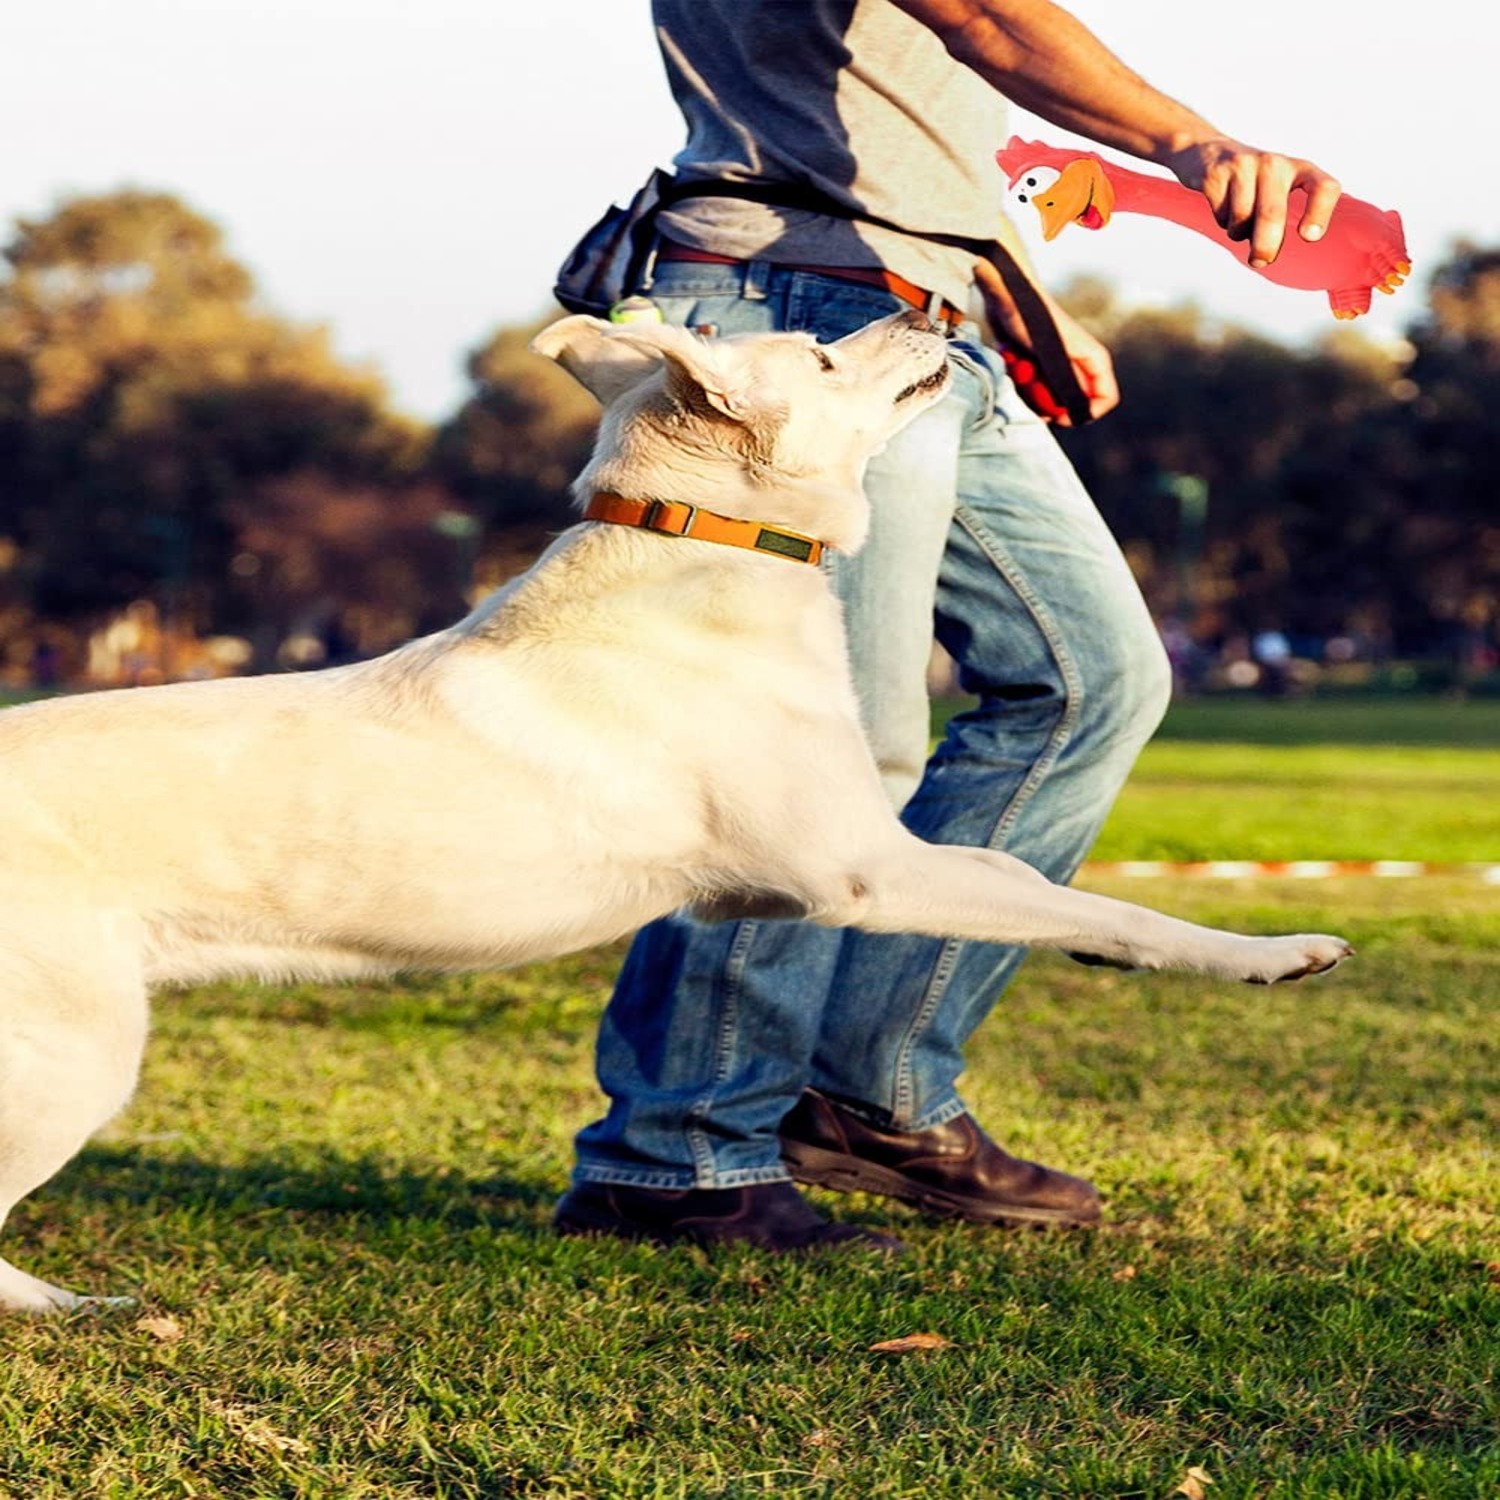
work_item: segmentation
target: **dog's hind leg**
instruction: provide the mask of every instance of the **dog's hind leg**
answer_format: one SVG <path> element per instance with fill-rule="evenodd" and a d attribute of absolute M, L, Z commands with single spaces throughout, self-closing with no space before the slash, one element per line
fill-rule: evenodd
<path fill-rule="evenodd" d="M 90 916 L 69 922 L 47 913 L 41 927 L 23 931 L 9 921 L 0 933 L 0 1228 L 14 1205 L 62 1168 L 93 1133 L 127 1103 L 136 1079 L 146 1034 L 146 1000 L 138 945 L 129 942 L 128 922 Z M 68 1310 L 96 1301 L 35 1278 L 0 1257 L 0 1308 L 38 1313 Z"/>

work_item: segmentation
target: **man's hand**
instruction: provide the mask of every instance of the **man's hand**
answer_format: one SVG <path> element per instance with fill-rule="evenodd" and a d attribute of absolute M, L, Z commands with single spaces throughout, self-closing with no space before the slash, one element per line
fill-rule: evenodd
<path fill-rule="evenodd" d="M 1250 265 L 1261 270 L 1275 260 L 1285 238 L 1289 195 L 1298 188 L 1307 192 L 1307 205 L 1297 230 L 1302 240 L 1315 241 L 1323 236 L 1341 193 L 1340 183 L 1310 161 L 1252 148 L 1229 138 L 1213 137 L 1169 154 L 1161 159 L 1187 187 L 1203 192 L 1219 224 L 1234 241 L 1250 240 Z"/>
<path fill-rule="evenodd" d="M 1120 395 L 1111 355 L 1106 347 L 1065 311 L 1055 300 L 1041 291 L 1093 418 L 1098 418 L 1119 405 Z M 976 280 L 984 300 L 988 320 L 998 340 L 1023 350 L 1030 350 L 1033 342 L 1013 297 L 995 267 L 985 260 L 975 264 Z M 1031 407 L 1046 420 L 1060 426 L 1073 426 L 1071 418 L 1056 404 L 1029 392 L 1025 380 L 1017 380 L 1017 389 Z"/>
<path fill-rule="evenodd" d="M 1112 356 L 1102 343 L 1059 307 L 1054 306 L 1054 319 L 1081 388 L 1088 399 L 1090 415 L 1096 419 L 1119 405 L 1120 394 L 1114 371 Z M 1066 414 L 1053 418 L 1057 425 L 1072 426 L 1071 419 Z"/>

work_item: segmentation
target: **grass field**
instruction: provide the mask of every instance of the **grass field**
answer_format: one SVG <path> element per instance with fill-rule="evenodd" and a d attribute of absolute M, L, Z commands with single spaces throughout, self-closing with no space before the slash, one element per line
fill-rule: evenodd
<path fill-rule="evenodd" d="M 1174 706 L 1161 735 L 1148 746 L 1094 852 L 1099 859 L 1324 859 L 1500 863 L 1500 700 L 1452 703 L 1421 699 L 1262 703 L 1210 698 Z"/>
<path fill-rule="evenodd" d="M 1095 887 L 1245 930 L 1334 929 L 1355 941 L 1358 959 L 1316 983 L 1232 991 L 1197 979 L 1116 975 L 1038 954 L 977 1039 L 965 1092 L 1012 1147 L 1095 1177 L 1108 1199 L 1106 1227 L 1084 1234 L 1006 1233 L 930 1223 L 875 1199 L 819 1199 L 830 1210 L 902 1234 L 910 1258 L 787 1264 L 757 1256 L 556 1240 L 545 1226 L 568 1167 L 570 1134 L 597 1109 L 589 1048 L 619 953 L 610 949 L 512 973 L 334 989 L 220 986 L 164 998 L 140 1096 L 103 1138 L 12 1218 L 6 1249 L 30 1270 L 91 1291 L 138 1294 L 136 1310 L 4 1325 L 0 1385 L 0 1496 L 378 1499 L 435 1498 L 1168 1496 L 1194 1467 L 1211 1477 L 1208 1497 L 1474 1497 L 1500 1492 L 1496 1415 L 1495 1058 L 1500 929 L 1495 887 L 1458 875 L 1411 881 L 1093 881 Z M 1193 705 L 1151 749 L 1106 834 L 1108 857 L 1254 855 L 1240 840 L 1264 836 L 1267 857 L 1494 858 L 1500 742 L 1458 706 L 1379 710 L 1329 727 L 1321 705 L 1238 706 L 1229 725 Z M 947 1341 L 922 1353 L 880 1354 L 872 1345 L 919 1332 Z M 1414 796 L 1429 813 L 1403 822 L 1397 805 Z"/>

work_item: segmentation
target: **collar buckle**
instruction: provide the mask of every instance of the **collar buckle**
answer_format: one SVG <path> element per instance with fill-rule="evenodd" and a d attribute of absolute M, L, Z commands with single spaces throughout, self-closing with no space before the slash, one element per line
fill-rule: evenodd
<path fill-rule="evenodd" d="M 669 535 L 690 536 L 699 513 L 697 506 L 684 502 L 652 500 L 646 503 L 646 509 L 640 523 L 643 528 Z M 687 511 L 680 528 L 675 528 L 663 519 L 678 508 Z"/>

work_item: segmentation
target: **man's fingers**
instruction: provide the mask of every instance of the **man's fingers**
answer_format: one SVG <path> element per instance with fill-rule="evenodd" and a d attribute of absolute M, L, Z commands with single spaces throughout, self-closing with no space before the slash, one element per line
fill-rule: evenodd
<path fill-rule="evenodd" d="M 1297 232 L 1304 241 L 1315 242 L 1323 237 L 1341 192 L 1339 183 L 1310 163 L 1275 156 L 1262 159 L 1256 219 L 1251 234 L 1250 266 L 1263 269 L 1274 261 L 1284 242 L 1291 194 L 1298 187 L 1308 195 Z"/>
<path fill-rule="evenodd" d="M 1280 158 L 1268 157 L 1261 160 L 1257 181 L 1257 199 L 1255 217 L 1249 229 L 1250 249 L 1249 264 L 1258 270 L 1269 266 L 1280 252 L 1285 236 L 1289 194 L 1292 175 L 1290 165 Z"/>
<path fill-rule="evenodd" d="M 1323 238 L 1343 189 L 1338 181 L 1308 164 L 1298 181 L 1307 191 L 1307 205 L 1298 228 L 1299 237 L 1309 242 Z"/>
<path fill-rule="evenodd" d="M 1203 173 L 1200 189 L 1207 201 L 1220 228 L 1228 231 L 1231 227 L 1233 211 L 1231 197 L 1235 174 L 1227 161 L 1215 164 Z"/>
<path fill-rule="evenodd" d="M 1254 269 L 1264 269 L 1270 266 L 1280 252 L 1285 234 L 1285 211 L 1283 206 L 1280 211 L 1264 213 L 1258 217 L 1252 232 L 1250 253 L 1248 264 Z"/>
<path fill-rule="evenodd" d="M 1298 235 L 1309 242 L 1323 237 L 1342 191 L 1339 182 L 1309 161 L 1253 149 L 1234 141 L 1220 140 L 1199 154 L 1196 164 L 1186 157 L 1174 168 L 1190 187 L 1196 179 L 1220 227 L 1232 241 L 1249 241 L 1249 263 L 1260 270 L 1270 265 L 1281 251 L 1287 230 L 1291 194 L 1296 188 L 1306 192 L 1306 201 L 1298 225 Z"/>
<path fill-rule="evenodd" d="M 1075 369 L 1093 416 L 1100 417 L 1120 404 L 1120 394 L 1112 360 L 1105 352 L 1101 356 L 1075 361 Z"/>
<path fill-rule="evenodd" d="M 1251 241 L 1251 265 L 1264 266 L 1275 258 L 1284 237 L 1286 221 L 1286 198 L 1292 175 L 1289 163 L 1278 157 L 1247 152 L 1234 160 L 1225 189 L 1221 209 L 1215 216 L 1232 241 Z"/>

